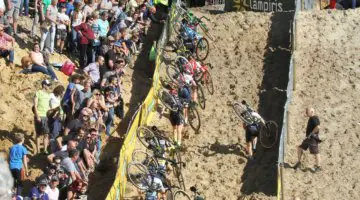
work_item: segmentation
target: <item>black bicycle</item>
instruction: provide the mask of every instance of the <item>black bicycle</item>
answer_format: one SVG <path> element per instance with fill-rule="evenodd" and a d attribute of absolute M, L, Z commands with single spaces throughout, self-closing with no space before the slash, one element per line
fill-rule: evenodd
<path fill-rule="evenodd" d="M 246 124 L 256 124 L 259 128 L 260 126 L 259 135 L 259 140 L 261 145 L 265 148 L 272 148 L 276 143 L 278 139 L 278 126 L 276 122 L 274 121 L 267 121 L 264 123 L 258 118 L 251 113 L 255 112 L 251 108 L 246 102 L 247 101 L 242 101 L 241 103 L 237 102 L 233 102 L 232 105 L 233 108 L 238 117 Z"/>

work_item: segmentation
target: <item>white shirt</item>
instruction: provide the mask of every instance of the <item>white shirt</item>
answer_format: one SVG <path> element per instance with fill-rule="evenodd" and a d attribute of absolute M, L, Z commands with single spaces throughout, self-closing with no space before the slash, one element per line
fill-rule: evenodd
<path fill-rule="evenodd" d="M 66 22 L 64 21 L 70 21 L 70 20 L 69 16 L 64 13 L 58 13 L 57 18 L 58 21 Z M 66 29 L 66 25 L 62 23 L 61 23 L 57 25 L 57 28 L 60 29 Z"/>
<path fill-rule="evenodd" d="M 4 0 L 0 0 L 0 8 L 4 8 L 2 9 L 6 10 L 4 2 Z"/>
<path fill-rule="evenodd" d="M 47 185 L 47 189 L 46 187 L 45 193 L 47 193 L 49 197 L 49 200 L 58 200 L 59 198 L 59 190 L 58 188 L 52 189 L 48 186 Z"/>
<path fill-rule="evenodd" d="M 52 109 L 57 107 L 61 105 L 60 104 L 61 100 L 54 95 L 54 93 L 51 93 L 50 96 L 50 108 Z"/>

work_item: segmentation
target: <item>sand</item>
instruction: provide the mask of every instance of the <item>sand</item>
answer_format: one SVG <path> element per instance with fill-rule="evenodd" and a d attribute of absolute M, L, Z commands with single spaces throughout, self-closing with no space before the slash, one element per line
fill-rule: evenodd
<path fill-rule="evenodd" d="M 25 181 L 25 187 L 24 194 L 28 194 L 36 177 L 42 174 L 42 170 L 47 164 L 46 156 L 42 154 L 35 154 L 35 142 L 33 120 L 33 115 L 31 111 L 32 100 L 36 90 L 40 89 L 41 80 L 49 77 L 39 73 L 29 75 L 17 74 L 21 70 L 20 65 L 21 57 L 28 54 L 31 50 L 34 41 L 28 37 L 32 24 L 32 20 L 23 16 L 19 22 L 21 32 L 15 47 L 15 61 L 16 69 L 13 70 L 7 67 L 4 59 L 0 59 L 0 144 L 0 151 L 7 152 L 12 145 L 13 136 L 15 132 L 21 132 L 25 133 L 25 145 L 30 153 L 30 160 L 29 167 L 30 175 Z M 120 136 L 125 134 L 130 120 L 139 103 L 146 97 L 152 80 L 148 78 L 151 70 L 147 64 L 147 59 L 137 59 L 135 63 L 135 69 L 126 69 L 126 75 L 122 78 L 123 91 L 123 95 L 125 106 L 125 116 L 124 120 L 115 120 L 116 127 L 113 131 L 109 141 L 103 147 L 101 158 L 101 164 L 95 173 L 90 175 L 90 199 L 105 199 L 115 177 L 118 157 L 122 142 Z M 61 63 L 68 59 L 74 60 L 73 56 L 68 57 L 64 55 L 55 54 L 50 57 L 50 63 Z M 155 36 L 159 32 L 152 32 L 148 41 L 140 55 L 142 58 L 147 57 L 149 46 Z M 68 83 L 68 77 L 59 71 L 55 70 L 61 84 L 66 87 Z"/>
<path fill-rule="evenodd" d="M 310 106 L 315 108 L 316 113 L 319 117 L 321 122 L 320 138 L 326 140 L 320 144 L 323 171 L 314 174 L 310 171 L 314 165 L 314 158 L 307 152 L 303 162 L 305 166 L 305 171 L 285 168 L 285 199 L 293 199 L 297 197 L 301 199 L 320 199 L 324 200 L 339 199 L 360 199 L 359 178 L 360 164 L 358 160 L 359 146 L 360 123 L 359 118 L 360 108 L 359 104 L 360 74 L 359 36 L 360 10 L 342 11 L 300 12 L 297 36 L 297 48 L 295 52 L 296 66 L 296 87 L 290 107 L 290 122 L 289 143 L 286 147 L 286 153 L 285 162 L 291 166 L 297 162 L 296 145 L 300 144 L 305 135 L 305 131 L 307 120 L 305 116 L 305 107 Z"/>
<path fill-rule="evenodd" d="M 186 167 L 183 171 L 187 192 L 191 186 L 196 185 L 202 195 L 209 199 L 246 199 L 250 198 L 259 199 L 273 199 L 276 194 L 276 171 L 277 149 L 264 150 L 260 146 L 254 162 L 248 162 L 244 151 L 245 139 L 245 132 L 240 121 L 232 110 L 230 103 L 236 101 L 246 100 L 256 109 L 261 109 L 261 113 L 269 119 L 281 122 L 281 118 L 277 117 L 275 112 L 269 111 L 266 104 L 267 94 L 272 93 L 273 87 L 283 88 L 287 86 L 276 77 L 270 78 L 264 75 L 264 71 L 272 71 L 274 56 L 267 53 L 280 49 L 280 43 L 275 46 L 268 45 L 268 38 L 271 27 L 272 14 L 268 13 L 238 12 L 239 13 L 211 14 L 202 10 L 196 10 L 197 15 L 204 15 L 210 18 L 209 26 L 216 38 L 216 42 L 211 42 L 210 54 L 206 62 L 211 63 L 214 67 L 211 71 L 215 86 L 215 93 L 212 97 L 209 93 L 204 94 L 207 98 L 205 110 L 200 110 L 201 124 L 200 133 L 195 133 L 190 127 L 186 127 L 184 132 L 187 135 L 183 141 L 184 149 L 182 156 L 186 163 Z M 169 120 L 158 116 L 152 122 L 170 134 L 172 129 Z M 263 82 L 271 84 L 273 86 L 265 86 Z M 277 31 L 276 36 L 282 31 Z"/>

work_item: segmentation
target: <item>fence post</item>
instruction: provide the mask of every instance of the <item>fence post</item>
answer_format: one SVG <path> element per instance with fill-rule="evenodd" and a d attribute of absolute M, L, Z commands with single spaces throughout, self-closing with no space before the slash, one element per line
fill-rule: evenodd
<path fill-rule="evenodd" d="M 284 195 L 284 189 L 283 174 L 283 168 L 284 164 L 282 163 L 280 163 L 280 170 L 281 184 L 281 199 L 284 200 L 285 200 Z"/>
<path fill-rule="evenodd" d="M 289 114 L 289 110 L 287 110 L 286 116 L 287 114 L 286 118 L 287 124 L 287 128 L 286 126 L 287 132 L 286 130 L 287 134 L 285 135 L 287 139 L 287 143 L 288 145 L 290 141 L 289 137 L 290 139 L 289 134 L 290 136 L 289 131 L 289 117 L 290 119 Z M 285 153 L 285 149 L 284 147 L 284 151 Z"/>

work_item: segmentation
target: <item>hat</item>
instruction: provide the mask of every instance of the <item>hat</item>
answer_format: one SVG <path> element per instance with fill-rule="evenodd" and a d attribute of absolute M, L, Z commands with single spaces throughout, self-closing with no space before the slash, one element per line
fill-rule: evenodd
<path fill-rule="evenodd" d="M 47 185 L 48 184 L 48 180 L 45 178 L 43 178 L 39 180 L 38 184 L 41 185 Z"/>
<path fill-rule="evenodd" d="M 42 81 L 41 84 L 42 86 L 47 85 L 45 86 L 50 86 L 51 84 L 52 83 L 48 80 L 46 79 Z"/>
<path fill-rule="evenodd" d="M 59 177 L 55 175 L 53 177 L 52 175 L 51 181 L 59 181 Z"/>

